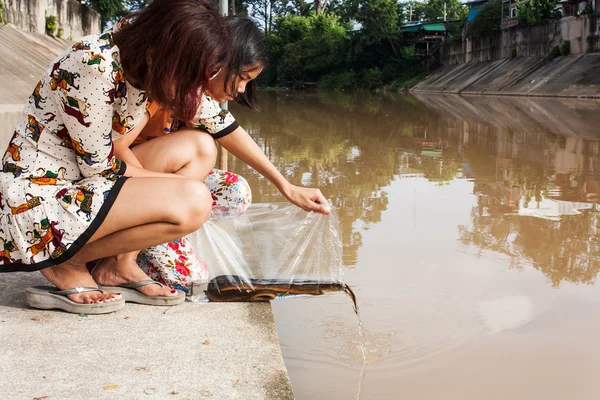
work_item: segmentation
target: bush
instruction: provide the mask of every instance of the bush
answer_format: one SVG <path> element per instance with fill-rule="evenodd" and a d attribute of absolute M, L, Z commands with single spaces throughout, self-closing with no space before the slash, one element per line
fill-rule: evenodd
<path fill-rule="evenodd" d="M 374 67 L 363 71 L 361 75 L 360 83 L 359 81 L 360 86 L 369 89 L 375 89 L 381 87 L 383 84 L 382 73 L 379 69 Z"/>
<path fill-rule="evenodd" d="M 569 55 L 571 51 L 570 42 L 571 41 L 564 41 L 561 47 L 561 52 L 563 56 Z"/>
<path fill-rule="evenodd" d="M 510 50 L 510 56 L 508 57 L 513 58 L 517 57 L 517 51 L 516 47 L 512 47 Z"/>
<path fill-rule="evenodd" d="M 415 75 L 410 78 L 400 81 L 396 81 L 391 84 L 386 90 L 393 91 L 399 91 L 405 89 L 409 89 L 415 86 L 428 76 L 428 72 L 423 71 Z"/>
<path fill-rule="evenodd" d="M 0 2 L 0 23 L 2 23 L 6 25 L 8 23 L 4 18 L 4 10 L 5 6 L 3 2 Z"/>
<path fill-rule="evenodd" d="M 46 29 L 46 33 L 50 35 L 54 35 L 58 27 L 57 17 L 52 15 L 50 16 L 46 16 L 46 26 L 45 24 Z"/>
<path fill-rule="evenodd" d="M 64 32 L 63 28 L 58 28 L 57 34 L 57 38 L 62 38 L 64 33 Z"/>
<path fill-rule="evenodd" d="M 560 56 L 561 54 L 561 49 L 558 47 L 560 46 L 554 46 L 551 50 L 548 56 L 548 60 L 549 58 L 550 60 Z"/>
<path fill-rule="evenodd" d="M 345 71 L 347 72 L 329 74 L 321 78 L 319 82 L 319 88 L 326 90 L 353 90 L 359 87 L 356 73 L 353 71 Z"/>

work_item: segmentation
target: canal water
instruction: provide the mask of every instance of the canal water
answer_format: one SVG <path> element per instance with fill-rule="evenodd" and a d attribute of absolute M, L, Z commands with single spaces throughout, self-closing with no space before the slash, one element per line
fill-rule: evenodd
<path fill-rule="evenodd" d="M 356 294 L 366 335 L 366 366 L 363 362 L 356 320 L 351 303 L 343 293 L 317 297 L 279 300 L 272 302 L 283 353 L 297 399 L 580 399 L 600 399 L 600 288 L 596 282 L 600 264 L 600 101 L 575 99 L 534 99 L 499 97 L 409 96 L 380 94 L 308 93 L 263 93 L 258 114 L 235 106 L 233 113 L 290 182 L 320 188 L 336 207 L 342 224 L 344 275 Z M 253 188 L 253 202 L 283 201 L 276 188 L 242 163 L 230 158 L 230 169 L 245 176 Z"/>

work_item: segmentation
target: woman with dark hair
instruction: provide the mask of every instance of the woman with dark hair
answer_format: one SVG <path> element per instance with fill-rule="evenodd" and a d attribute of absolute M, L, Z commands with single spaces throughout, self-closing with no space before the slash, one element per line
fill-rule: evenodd
<path fill-rule="evenodd" d="M 204 182 L 210 190 L 213 201 L 213 217 L 225 215 L 238 215 L 244 212 L 251 202 L 251 192 L 245 179 L 229 172 L 213 169 L 217 158 L 215 139 L 226 149 L 256 170 L 277 186 L 283 195 L 293 203 L 306 210 L 327 213 L 327 202 L 319 190 L 291 185 L 276 169 L 249 135 L 235 120 L 229 111 L 221 109 L 219 103 L 234 100 L 240 104 L 256 109 L 256 85 L 255 80 L 267 64 L 267 49 L 263 34 L 253 21 L 246 17 L 227 17 L 227 23 L 232 42 L 231 62 L 203 87 L 203 97 L 200 107 L 192 121 L 187 123 L 177 118 L 169 107 L 162 107 L 155 101 L 150 102 L 148 110 L 151 117 L 139 136 L 126 135 L 115 143 L 115 153 L 119 159 L 156 172 L 172 173 Z M 191 282 L 206 275 L 206 266 L 196 258 L 187 239 L 182 238 L 143 250 L 104 259 L 92 273 L 98 283 L 122 292 L 127 301 L 146 301 L 134 289 L 109 287 L 119 280 L 110 270 L 138 264 L 153 278 L 187 293 Z"/>
<path fill-rule="evenodd" d="M 111 312 L 124 307 L 124 299 L 118 294 L 99 287 L 85 266 L 86 262 L 167 242 L 198 229 L 208 218 L 212 202 L 210 192 L 201 181 L 168 171 L 157 171 L 116 156 L 125 137 L 136 136 L 148 119 L 146 108 L 148 96 L 169 108 L 182 121 L 190 122 L 201 105 L 201 91 L 217 78 L 230 61 L 231 41 L 225 21 L 206 0 L 154 0 L 117 31 L 83 38 L 49 66 L 30 97 L 3 159 L 0 177 L 0 237 L 3 247 L 0 263 L 0 272 L 39 270 L 56 288 L 39 287 L 26 289 L 29 306 L 46 309 L 57 308 L 70 312 L 93 314 Z M 153 304 L 173 305 L 184 300 L 183 293 L 153 282 L 136 264 L 115 265 L 103 275 L 112 277 L 111 283 L 134 287 Z M 95 273 L 102 275 L 101 264 Z"/>

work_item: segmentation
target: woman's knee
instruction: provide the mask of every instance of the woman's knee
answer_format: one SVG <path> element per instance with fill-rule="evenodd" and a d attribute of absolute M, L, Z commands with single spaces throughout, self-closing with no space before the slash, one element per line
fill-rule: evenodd
<path fill-rule="evenodd" d="M 211 167 L 206 171 L 206 176 L 216 163 L 218 154 L 217 146 L 213 137 L 207 133 L 200 131 L 194 131 L 194 142 L 197 156 L 201 159 L 206 160 L 205 164 Z"/>
<path fill-rule="evenodd" d="M 172 207 L 171 211 L 176 222 L 187 233 L 194 231 L 201 227 L 208 219 L 210 215 L 212 203 L 212 199 L 209 189 L 201 182 L 191 179 L 181 179 L 180 187 L 177 193 L 178 199 L 176 207 Z"/>

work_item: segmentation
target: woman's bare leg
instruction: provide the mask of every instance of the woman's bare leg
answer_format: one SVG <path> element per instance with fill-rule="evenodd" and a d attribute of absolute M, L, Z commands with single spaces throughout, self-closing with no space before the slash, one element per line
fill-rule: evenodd
<path fill-rule="evenodd" d="M 217 159 L 217 149 L 213 137 L 202 131 L 194 129 L 185 129 L 156 138 L 134 147 L 132 151 L 145 169 L 157 172 L 173 173 L 203 182 L 214 167 Z"/>
<path fill-rule="evenodd" d="M 92 260 L 130 252 L 169 241 L 187 234 L 197 229 L 208 219 L 212 202 L 208 189 L 200 182 L 188 179 L 168 178 L 131 178 L 126 181 L 103 223 L 90 240 L 75 256 L 66 263 L 42 270 L 42 274 L 60 289 L 82 286 L 95 286 L 95 282 L 101 285 L 115 285 L 149 279 L 135 263 L 120 264 L 97 269 L 93 279 L 85 268 L 85 263 Z M 111 293 L 103 295 L 98 291 L 89 293 L 70 295 L 71 300 L 78 302 L 88 302 L 109 301 L 115 295 Z M 172 295 L 170 288 L 161 288 L 156 285 L 149 285 L 142 292 L 149 295 Z"/>
<path fill-rule="evenodd" d="M 185 129 L 167 135 L 161 136 L 139 145 L 135 146 L 132 150 L 137 158 L 145 169 L 157 172 L 173 173 L 203 182 L 214 167 L 217 157 L 217 150 L 214 140 L 209 134 L 199 130 L 191 129 Z M 103 258 L 92 273 L 96 281 L 107 286 L 114 286 L 116 281 L 122 280 L 124 272 L 131 273 L 136 270 L 136 277 L 130 276 L 128 280 L 132 282 L 148 279 L 137 265 L 137 256 L 141 250 L 137 249 L 134 251 Z M 147 295 L 158 295 L 166 289 L 160 289 L 156 284 L 137 289 Z"/>

